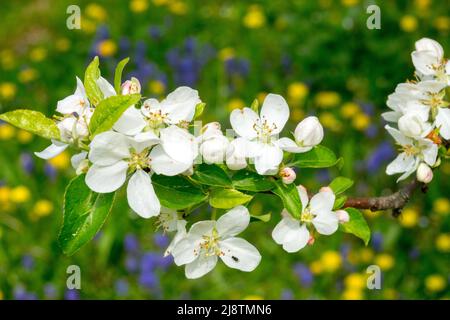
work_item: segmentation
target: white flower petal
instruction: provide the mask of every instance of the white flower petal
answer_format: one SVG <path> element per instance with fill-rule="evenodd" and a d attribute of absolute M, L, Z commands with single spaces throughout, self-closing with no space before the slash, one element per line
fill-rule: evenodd
<path fill-rule="evenodd" d="M 232 237 L 224 240 L 219 243 L 220 248 L 223 253 L 220 257 L 222 260 L 228 267 L 236 269 L 247 272 L 253 271 L 259 264 L 261 260 L 261 255 L 256 247 L 255 247 L 247 241 L 241 238 Z"/>
<path fill-rule="evenodd" d="M 237 138 L 229 143 L 226 154 L 226 161 L 227 167 L 231 170 L 239 170 L 244 168 L 247 166 L 246 155 L 247 150 L 246 146 L 248 141 L 244 138 Z"/>
<path fill-rule="evenodd" d="M 127 190 L 127 197 L 129 206 L 139 215 L 144 218 L 148 218 L 159 215 L 161 207 L 159 200 L 156 195 L 149 174 L 144 171 L 139 169 L 133 174 L 128 183 Z"/>
<path fill-rule="evenodd" d="M 415 160 L 413 156 L 409 156 L 405 153 L 404 152 L 400 154 L 387 166 L 386 170 L 386 174 L 391 175 L 405 172 L 409 170 L 414 166 Z"/>
<path fill-rule="evenodd" d="M 276 141 L 274 141 L 274 145 L 275 144 L 280 148 L 285 151 L 293 153 L 299 153 L 306 152 L 312 149 L 312 147 L 299 147 L 296 142 L 289 138 L 283 137 Z"/>
<path fill-rule="evenodd" d="M 192 135 L 187 131 L 176 126 L 173 125 L 161 130 L 160 135 L 161 143 L 164 150 L 170 157 L 177 161 L 188 164 L 192 164 L 193 160 L 197 157 L 198 153 L 198 146 L 193 135 Z"/>
<path fill-rule="evenodd" d="M 285 100 L 282 96 L 275 94 L 268 94 L 265 99 L 262 106 L 260 114 L 262 122 L 266 121 L 270 124 L 275 124 L 275 128 L 272 132 L 273 135 L 280 133 L 284 127 L 289 117 L 289 107 Z"/>
<path fill-rule="evenodd" d="M 312 213 L 317 215 L 323 212 L 327 212 L 332 211 L 333 205 L 334 207 L 335 196 L 333 192 L 329 191 L 321 191 L 313 196 L 310 201 L 309 205 Z"/>
<path fill-rule="evenodd" d="M 115 124 L 114 123 L 113 129 L 123 134 L 133 136 L 139 133 L 143 130 L 146 125 L 146 123 L 141 112 L 133 106 L 131 106 L 126 110 Z"/>
<path fill-rule="evenodd" d="M 86 151 L 82 151 L 82 152 L 76 154 L 71 157 L 71 164 L 74 169 L 77 170 L 79 166 L 86 158 L 88 153 Z"/>
<path fill-rule="evenodd" d="M 295 138 L 297 143 L 302 146 L 309 146 L 309 147 L 318 145 L 323 140 L 324 134 L 324 130 L 317 117 L 310 116 L 301 121 L 297 126 L 294 133 Z"/>
<path fill-rule="evenodd" d="M 74 113 L 77 113 L 78 115 L 82 115 L 83 110 L 88 103 L 86 99 L 83 96 L 75 94 L 67 97 L 62 100 L 58 101 L 56 111 L 62 114 L 66 115 Z"/>
<path fill-rule="evenodd" d="M 77 95 L 84 97 L 87 102 L 89 103 L 89 101 L 88 101 L 84 85 L 82 81 L 79 77 L 76 77 L 77 86 L 75 91 L 74 94 Z"/>
<path fill-rule="evenodd" d="M 408 168 L 406 168 L 406 169 L 403 175 L 402 175 L 397 179 L 397 183 L 407 178 L 413 173 L 416 171 L 420 163 L 420 159 L 418 158 L 413 158 L 412 165 Z"/>
<path fill-rule="evenodd" d="M 298 232 L 300 228 L 300 222 L 297 220 L 293 218 L 288 214 L 284 216 L 282 220 L 277 224 L 272 232 L 272 237 L 276 243 L 282 245 L 287 237 L 292 237 L 294 236 L 289 234 L 293 233 L 291 234 Z"/>
<path fill-rule="evenodd" d="M 397 122 L 399 118 L 400 118 L 402 114 L 398 112 L 394 111 L 388 111 L 390 112 L 385 112 L 380 115 L 384 118 L 383 119 L 389 122 Z"/>
<path fill-rule="evenodd" d="M 431 141 L 427 139 L 426 141 L 424 138 L 423 142 L 422 142 L 424 146 L 426 146 L 423 150 L 423 158 L 426 163 L 430 166 L 434 166 L 436 162 L 438 153 L 438 146 Z"/>
<path fill-rule="evenodd" d="M 179 162 L 169 157 L 162 147 L 159 145 L 153 148 L 149 156 L 151 160 L 151 168 L 156 174 L 160 174 L 168 176 L 174 176 L 180 174 L 184 172 L 190 168 L 190 163 L 185 163 Z"/>
<path fill-rule="evenodd" d="M 445 139 L 450 139 L 450 109 L 446 108 L 439 108 L 438 111 L 436 118 L 435 123 L 438 128 L 440 128 L 440 135 Z"/>
<path fill-rule="evenodd" d="M 203 239 L 204 234 L 205 235 L 211 235 L 213 230 L 216 225 L 216 221 L 210 220 L 203 220 L 205 221 L 200 221 L 193 224 L 188 234 L 192 239 L 199 239 L 199 240 Z"/>
<path fill-rule="evenodd" d="M 199 278 L 208 273 L 216 266 L 217 262 L 218 259 L 216 255 L 208 256 L 204 255 L 206 254 L 200 254 L 197 259 L 186 265 L 185 270 L 185 274 L 188 279 L 195 279 Z"/>
<path fill-rule="evenodd" d="M 336 214 L 330 211 L 328 212 L 321 212 L 314 217 L 312 221 L 313 224 L 317 231 L 321 234 L 326 235 L 330 235 L 334 233 L 338 229 L 339 221 L 339 220 Z"/>
<path fill-rule="evenodd" d="M 216 226 L 219 236 L 223 237 L 234 236 L 240 233 L 247 228 L 250 221 L 250 215 L 248 209 L 241 205 L 233 208 L 223 215 L 217 220 L 217 224 Z"/>
<path fill-rule="evenodd" d="M 300 185 L 296 187 L 297 188 L 302 205 L 302 208 L 306 208 L 309 202 L 309 197 L 307 191 L 307 190 L 304 186 Z"/>
<path fill-rule="evenodd" d="M 199 97 L 198 91 L 186 86 L 183 86 L 178 88 L 169 94 L 166 99 L 161 102 L 161 108 L 163 112 L 168 114 L 168 124 L 177 124 L 181 121 L 192 122 L 195 112 L 196 105 L 200 103 L 201 101 Z"/>
<path fill-rule="evenodd" d="M 283 152 L 278 146 L 266 144 L 261 144 L 262 146 L 259 156 L 255 158 L 255 168 L 257 172 L 261 175 L 270 175 L 274 174 L 278 172 L 278 168 L 283 158 Z"/>
<path fill-rule="evenodd" d="M 291 253 L 297 252 L 306 246 L 310 238 L 310 234 L 307 228 L 306 229 L 306 225 L 302 224 L 297 232 L 289 234 L 289 236 L 285 238 L 285 241 L 282 246 L 285 251 Z"/>
<path fill-rule="evenodd" d="M 172 255 L 174 259 L 175 264 L 178 266 L 190 263 L 196 259 L 198 255 L 196 251 L 200 240 L 194 241 L 187 236 L 179 241 L 172 250 Z"/>
<path fill-rule="evenodd" d="M 171 254 L 173 249 L 181 240 L 185 238 L 187 234 L 186 229 L 186 227 L 187 221 L 183 220 L 177 220 L 177 232 L 170 243 L 166 250 L 164 254 L 164 258 L 165 257 Z"/>
<path fill-rule="evenodd" d="M 426 76 L 429 75 L 433 75 L 437 72 L 433 69 L 433 65 L 437 65 L 438 61 L 435 55 L 430 51 L 414 51 L 411 55 L 412 61 L 417 71 Z"/>
<path fill-rule="evenodd" d="M 136 151 L 140 153 L 141 152 L 145 149 L 157 144 L 160 143 L 161 140 L 157 137 L 153 131 L 147 131 L 145 132 L 139 133 L 135 136 L 133 137 L 129 137 L 129 143 Z"/>
<path fill-rule="evenodd" d="M 41 152 L 35 152 L 34 154 L 39 158 L 47 160 L 52 158 L 58 155 L 64 151 L 69 145 L 56 141 L 52 141 L 52 144 Z"/>
<path fill-rule="evenodd" d="M 104 78 L 100 76 L 96 81 L 97 84 L 100 90 L 103 94 L 104 98 L 108 98 L 108 97 L 117 95 L 117 94 L 113 86 Z"/>
<path fill-rule="evenodd" d="M 390 125 L 386 125 L 385 128 L 388 132 L 394 139 L 398 144 L 403 145 L 408 145 L 412 144 L 412 140 L 406 136 L 398 130 L 389 126 Z"/>
<path fill-rule="evenodd" d="M 158 114 L 156 113 L 162 113 L 161 109 L 161 105 L 159 101 L 157 99 L 151 98 L 144 101 L 142 106 L 140 110 L 142 114 L 146 117 L 150 118 L 152 113 Z"/>
<path fill-rule="evenodd" d="M 102 193 L 109 193 L 115 191 L 121 187 L 125 183 L 128 166 L 128 163 L 124 161 L 120 161 L 110 166 L 100 166 L 95 164 L 90 167 L 86 175 L 85 181 L 89 188 L 95 192 Z"/>
<path fill-rule="evenodd" d="M 115 163 L 119 161 L 130 157 L 129 147 L 130 147 L 127 137 L 120 133 L 115 132 L 111 131 L 107 131 L 99 134 L 95 136 L 90 145 L 89 160 L 95 164 L 103 166 L 107 166 Z"/>
<path fill-rule="evenodd" d="M 238 135 L 245 138 L 250 139 L 256 138 L 257 134 L 256 130 L 254 128 L 255 124 L 259 124 L 259 117 L 252 109 L 248 108 L 241 109 L 236 109 L 231 112 L 230 117 L 230 122 L 233 129 Z"/>

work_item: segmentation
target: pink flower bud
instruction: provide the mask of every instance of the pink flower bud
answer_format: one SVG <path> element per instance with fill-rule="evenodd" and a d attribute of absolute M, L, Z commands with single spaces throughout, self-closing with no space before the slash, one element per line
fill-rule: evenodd
<path fill-rule="evenodd" d="M 323 187 L 318 191 L 321 192 L 333 192 L 333 191 L 330 187 L 326 186 L 327 187 Z"/>
<path fill-rule="evenodd" d="M 348 212 L 344 210 L 338 210 L 337 209 L 336 214 L 340 223 L 344 223 L 349 222 L 350 218 Z"/>
<path fill-rule="evenodd" d="M 284 184 L 290 184 L 294 182 L 296 178 L 296 174 L 295 172 L 292 168 L 288 167 L 284 167 L 280 172 L 279 174 Z"/>
<path fill-rule="evenodd" d="M 421 163 L 418 168 L 417 171 L 416 176 L 417 174 L 417 180 L 419 181 L 427 184 L 431 182 L 433 178 L 433 172 L 429 166 L 424 163 Z"/>
<path fill-rule="evenodd" d="M 133 77 L 131 80 L 128 80 L 123 83 L 121 87 L 122 91 L 122 95 L 133 94 L 140 93 L 141 91 L 141 86 L 139 80 Z"/>

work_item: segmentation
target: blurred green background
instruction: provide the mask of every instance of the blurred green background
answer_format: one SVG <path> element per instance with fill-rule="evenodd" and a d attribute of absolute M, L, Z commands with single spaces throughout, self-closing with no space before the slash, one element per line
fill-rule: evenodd
<path fill-rule="evenodd" d="M 180 85 L 188 85 L 198 89 L 207 106 L 203 121 L 219 120 L 228 128 L 228 114 L 232 109 L 249 105 L 255 97 L 261 101 L 269 91 L 285 96 L 291 108 L 290 131 L 305 115 L 317 115 L 326 129 L 324 144 L 346 159 L 342 170 L 303 170 L 298 175 L 298 182 L 315 191 L 340 173 L 356 180 L 350 193 L 361 196 L 388 193 L 396 188 L 395 178 L 384 175 L 385 166 L 395 157 L 395 147 L 383 128 L 380 114 L 386 110 L 385 101 L 397 84 L 411 78 L 414 70 L 410 58 L 416 40 L 426 36 L 439 41 L 448 53 L 450 49 L 450 4 L 449 0 L 375 1 L 381 7 L 381 30 L 369 30 L 366 26 L 368 0 L 274 1 L 107 0 L 88 1 L 24 0 L 0 2 L 0 113 L 22 107 L 39 110 L 50 116 L 54 112 L 57 101 L 74 92 L 76 74 L 81 77 L 92 56 L 100 55 L 103 75 L 111 81 L 115 64 L 124 57 L 132 58 L 125 72 L 126 77 L 135 76 L 140 80 L 146 97 L 162 97 Z M 75 174 L 70 165 L 70 150 L 47 162 L 33 156 L 33 152 L 42 150 L 48 142 L 0 122 L 0 299 L 173 299 L 177 298 L 232 299 L 416 299 L 449 298 L 450 209 L 449 192 L 450 163 L 444 163 L 424 196 L 418 193 L 398 219 L 392 218 L 390 212 L 365 213 L 373 233 L 367 248 L 359 239 L 341 233 L 317 239 L 315 244 L 295 254 L 288 254 L 272 241 L 271 234 L 280 210 L 269 198 L 256 199 L 249 205 L 252 213 L 274 212 L 270 223 L 253 223 L 242 235 L 262 251 L 263 259 L 256 271 L 248 274 L 219 265 L 214 271 L 199 280 L 185 280 L 183 268 L 176 267 L 170 258 L 161 258 L 170 238 L 155 229 L 155 221 L 140 219 L 129 210 L 122 193 L 102 230 L 95 239 L 72 257 L 64 257 L 56 242 L 62 215 L 62 202 L 65 185 Z M 366 267 L 373 264 L 379 265 L 383 272 L 381 290 L 367 290 L 366 285 Z M 66 267 L 75 264 L 81 267 L 82 290 L 66 290 Z M 66 27 L 67 7 L 75 2 L 81 9 L 81 30 L 70 30 Z M 201 208 L 196 219 L 207 218 L 207 208 Z"/>

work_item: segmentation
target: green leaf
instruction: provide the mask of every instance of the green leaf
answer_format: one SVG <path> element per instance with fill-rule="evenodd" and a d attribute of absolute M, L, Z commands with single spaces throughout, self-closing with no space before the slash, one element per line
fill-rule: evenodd
<path fill-rule="evenodd" d="M 152 177 L 152 183 L 159 200 L 163 206 L 177 210 L 185 209 L 201 203 L 207 199 L 207 195 L 202 192 L 203 191 L 185 178 L 186 177 L 178 176 L 172 177 L 154 174 Z"/>
<path fill-rule="evenodd" d="M 338 195 L 342 193 L 348 189 L 352 186 L 354 182 L 350 179 L 345 177 L 337 177 L 331 182 L 329 186 L 333 191 L 336 195 Z"/>
<path fill-rule="evenodd" d="M 266 222 L 270 221 L 271 217 L 271 213 L 269 211 L 269 213 L 262 215 L 250 215 L 250 222 L 256 222 L 260 221 L 261 222 Z"/>
<path fill-rule="evenodd" d="M 259 114 L 259 103 L 258 99 L 254 99 L 254 101 L 252 103 L 250 108 L 256 113 Z"/>
<path fill-rule="evenodd" d="M 58 242 L 64 253 L 68 255 L 72 255 L 85 244 L 90 241 L 101 228 L 109 214 L 113 205 L 115 193 L 99 194 L 90 190 L 85 183 L 85 175 L 80 175 L 73 179 L 66 188 L 64 199 L 64 203 L 63 224 L 58 238 Z"/>
<path fill-rule="evenodd" d="M 53 139 L 60 140 L 60 133 L 58 128 L 53 120 L 48 118 L 40 112 L 29 110 L 20 109 L 14 111 L 8 112 L 0 115 L 0 119 L 13 125 L 21 129 L 25 130 L 42 137 L 48 139 Z"/>
<path fill-rule="evenodd" d="M 352 208 L 348 208 L 344 209 L 348 212 L 350 218 L 348 222 L 341 224 L 342 230 L 347 233 L 350 233 L 358 237 L 364 241 L 365 245 L 368 245 L 371 236 L 371 232 L 367 223 L 363 215 L 359 210 Z"/>
<path fill-rule="evenodd" d="M 257 174 L 257 173 L 245 169 L 236 172 L 232 177 L 232 182 L 235 189 L 255 192 L 268 191 L 274 188 L 274 185 L 272 181 L 265 177 Z"/>
<path fill-rule="evenodd" d="M 345 203 L 347 200 L 347 196 L 341 195 L 342 196 L 338 196 L 335 201 L 333 208 L 333 210 L 336 210 L 342 208 L 342 207 Z"/>
<path fill-rule="evenodd" d="M 103 94 L 98 86 L 96 81 L 99 79 L 101 74 L 99 68 L 99 59 L 97 55 L 93 60 L 88 66 L 85 72 L 84 84 L 87 96 L 92 104 L 96 107 L 103 98 L 104 98 Z"/>
<path fill-rule="evenodd" d="M 302 210 L 302 204 L 298 192 L 297 188 L 294 183 L 286 185 L 280 180 L 275 181 L 275 188 L 271 191 L 275 194 L 280 197 L 283 203 L 284 207 L 292 216 L 296 218 L 300 218 Z"/>
<path fill-rule="evenodd" d="M 244 204 L 250 201 L 253 197 L 234 189 L 226 189 L 219 188 L 211 190 L 209 202 L 212 207 L 223 209 L 229 209 L 239 205 Z"/>
<path fill-rule="evenodd" d="M 197 119 L 198 118 L 203 114 L 205 106 L 206 106 L 206 103 L 200 102 L 202 103 L 200 103 L 196 105 L 195 110 L 194 119 Z"/>
<path fill-rule="evenodd" d="M 340 161 L 333 152 L 329 149 L 323 146 L 318 145 L 311 150 L 305 153 L 299 153 L 294 155 L 294 161 L 289 166 L 295 166 L 301 168 L 322 168 L 331 167 L 338 164 Z"/>
<path fill-rule="evenodd" d="M 115 90 L 118 95 L 121 90 L 122 78 L 122 74 L 124 69 L 126 65 L 129 61 L 129 58 L 127 57 L 119 62 L 115 70 L 114 83 Z"/>
<path fill-rule="evenodd" d="M 131 106 L 135 104 L 140 101 L 141 95 L 139 94 L 133 94 L 129 95 L 112 96 L 107 98 L 101 101 L 95 109 L 94 113 L 91 118 L 89 127 L 91 134 L 91 138 L 100 133 L 110 130 L 117 121 L 126 110 Z"/>
<path fill-rule="evenodd" d="M 231 181 L 226 172 L 220 167 L 216 165 L 201 164 L 197 166 L 196 165 L 194 173 L 191 177 L 193 180 L 199 183 L 210 186 L 223 187 L 231 187 Z"/>

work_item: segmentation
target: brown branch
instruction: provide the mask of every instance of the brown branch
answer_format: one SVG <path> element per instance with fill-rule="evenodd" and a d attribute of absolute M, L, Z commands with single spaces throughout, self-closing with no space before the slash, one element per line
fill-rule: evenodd
<path fill-rule="evenodd" d="M 400 189 L 396 192 L 390 195 L 378 197 L 352 198 L 348 198 L 345 204 L 344 203 L 344 208 L 351 207 L 361 209 L 368 209 L 372 211 L 385 210 L 393 209 L 393 215 L 397 216 L 401 213 L 401 209 L 405 206 L 410 199 L 416 189 L 421 188 L 423 192 L 426 192 L 426 185 L 414 179 L 414 180 Z"/>

